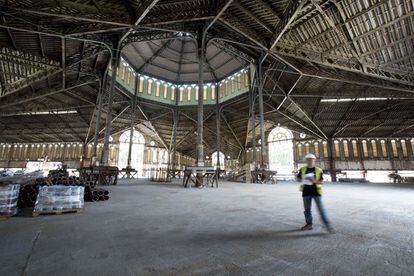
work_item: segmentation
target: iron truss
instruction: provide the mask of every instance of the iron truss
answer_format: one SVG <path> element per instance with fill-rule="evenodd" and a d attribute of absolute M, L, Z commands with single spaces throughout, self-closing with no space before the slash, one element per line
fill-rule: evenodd
<path fill-rule="evenodd" d="M 117 91 L 112 109 L 108 110 L 108 87 L 103 89 L 105 70 L 120 38 L 129 33 L 122 46 L 135 42 L 177 39 L 188 35 L 197 39 L 198 31 L 214 20 L 214 25 L 209 30 L 207 40 L 216 47 L 246 64 L 255 63 L 265 55 L 264 107 L 266 132 L 277 123 L 322 139 L 337 136 L 357 137 L 368 135 L 385 137 L 413 135 L 411 98 L 414 84 L 414 21 L 413 1 L 317 0 L 294 1 L 290 0 L 186 0 L 181 1 L 163 0 L 123 1 L 107 0 L 47 1 L 33 0 L 24 1 L 4 0 L 0 2 L 0 80 L 1 92 L 0 140 L 29 141 L 67 140 L 91 141 L 95 127 L 101 140 L 105 131 L 105 124 L 96 125 L 97 111 L 96 106 L 102 96 L 102 120 L 111 112 L 114 135 L 126 129 L 130 125 L 131 97 Z M 249 105 L 249 96 L 243 96 L 222 107 L 222 144 L 227 144 L 233 156 L 252 144 L 253 126 L 259 125 L 257 101 L 254 114 Z M 136 126 L 163 146 L 170 147 L 173 129 L 173 112 L 149 102 L 142 102 Z M 194 155 L 195 125 L 196 111 L 190 108 L 180 110 L 176 126 L 178 151 Z M 215 111 L 206 108 L 204 116 L 206 137 L 204 142 L 208 153 L 215 149 Z M 26 115 L 46 110 L 59 111 L 71 110 L 69 114 Z M 366 98 L 374 97 L 385 98 L 374 102 L 356 101 L 362 95 Z M 252 91 L 256 92 L 259 84 L 252 80 Z M 345 97 L 353 99 L 349 101 L 331 101 Z M 147 67 L 156 58 L 146 58 Z M 276 56 L 281 58 L 272 63 Z"/>

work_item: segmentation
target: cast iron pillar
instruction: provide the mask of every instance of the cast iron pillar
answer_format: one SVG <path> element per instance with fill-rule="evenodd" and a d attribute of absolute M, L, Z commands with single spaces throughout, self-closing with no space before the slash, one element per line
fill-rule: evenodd
<path fill-rule="evenodd" d="M 252 131 L 251 129 L 252 135 L 252 155 L 253 163 L 255 170 L 257 167 L 257 161 L 256 142 L 256 124 L 255 111 L 254 106 L 255 108 L 255 95 L 254 90 L 252 90 L 251 95 L 251 102 L 250 100 L 251 108 L 251 117 Z"/>
<path fill-rule="evenodd" d="M 203 107 L 204 109 L 203 95 L 202 90 L 203 92 L 203 66 L 205 55 L 205 44 L 203 32 L 203 29 L 199 29 L 198 38 L 197 40 L 198 44 L 197 46 L 198 60 L 199 69 L 198 67 L 198 93 L 197 128 L 197 166 L 204 166 L 204 157 L 203 136 L 203 122 L 204 112 Z"/>
<path fill-rule="evenodd" d="M 101 160 L 101 165 L 106 166 L 108 166 L 109 156 L 109 139 L 111 131 L 112 119 L 112 109 L 115 86 L 116 78 L 120 60 L 120 50 L 118 49 L 115 53 L 112 63 L 113 72 L 112 73 L 111 80 L 111 84 L 108 97 L 108 108 L 106 120 L 106 124 L 104 142 L 103 150 Z"/>
<path fill-rule="evenodd" d="M 100 90 L 99 88 L 98 103 L 97 114 L 95 126 L 94 141 L 93 143 L 91 163 L 90 165 L 97 165 L 97 150 L 101 121 L 101 117 L 103 105 L 103 102 L 104 94 L 106 90 L 106 78 L 107 78 L 106 74 L 101 77 Z M 113 61 L 110 60 L 107 65 L 109 68 L 109 64 Z M 107 70 L 104 71 L 107 72 Z"/>
<path fill-rule="evenodd" d="M 135 76 L 134 81 L 134 94 L 132 99 L 131 108 L 131 110 L 132 108 L 130 122 L 131 120 L 130 132 L 130 136 L 128 152 L 127 167 L 127 169 L 131 169 L 131 163 L 132 151 L 135 122 L 136 117 L 136 113 L 137 107 L 136 108 L 137 103 L 138 87 L 138 76 Z M 129 178 L 129 173 L 128 176 Z"/>
<path fill-rule="evenodd" d="M 388 158 L 389 158 L 392 171 L 396 172 L 397 170 L 396 166 L 395 161 L 394 153 L 392 148 L 391 141 L 390 139 L 387 139 L 386 142 L 388 154 Z M 360 155 L 364 154 L 362 150 Z"/>
<path fill-rule="evenodd" d="M 172 136 L 173 134 L 172 141 L 172 146 L 170 160 L 170 166 L 172 170 L 175 170 L 176 168 L 176 151 L 177 131 L 179 115 L 178 114 L 178 105 L 177 102 L 175 108 L 174 106 L 173 117 L 173 131 Z"/>
<path fill-rule="evenodd" d="M 91 165 L 97 165 L 97 148 L 99 136 L 99 132 L 101 121 L 101 116 L 103 101 L 103 91 L 101 91 L 101 93 L 97 96 L 99 97 L 98 101 L 97 116 L 95 125 L 94 142 L 93 141 L 92 156 Z"/>
<path fill-rule="evenodd" d="M 217 173 L 220 169 L 220 153 L 219 155 L 221 148 L 221 142 L 220 123 L 220 112 L 219 93 L 219 88 L 220 87 L 216 86 L 216 92 L 215 90 L 216 96 L 215 94 L 216 100 L 216 149 L 217 155 L 216 157 Z M 214 161 L 215 160 L 212 160 L 212 165 Z"/>
<path fill-rule="evenodd" d="M 333 139 L 329 139 L 327 142 L 329 158 L 329 166 L 331 177 L 332 182 L 336 182 L 337 181 L 335 164 L 334 153 L 334 146 Z"/>
<path fill-rule="evenodd" d="M 258 65 L 257 83 L 258 87 L 259 112 L 260 126 L 261 148 L 261 167 L 267 167 L 267 145 L 265 136 L 264 115 L 263 93 L 263 86 L 264 84 L 262 83 L 263 79 L 262 72 L 262 67 L 263 59 L 260 59 Z"/>

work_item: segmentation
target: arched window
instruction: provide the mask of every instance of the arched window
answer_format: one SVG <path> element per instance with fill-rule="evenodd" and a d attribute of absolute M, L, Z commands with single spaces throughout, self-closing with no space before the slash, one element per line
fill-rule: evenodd
<path fill-rule="evenodd" d="M 143 93 L 144 85 L 144 79 L 145 81 L 144 77 L 141 76 L 139 79 L 139 87 L 138 91 L 139 93 Z"/>
<path fill-rule="evenodd" d="M 292 132 L 288 129 L 278 126 L 272 130 L 269 134 L 268 139 L 269 161 L 269 168 L 272 170 L 276 170 L 280 173 L 285 174 L 291 174 L 293 170 L 294 165 L 293 148 L 293 141 L 292 143 L 293 136 Z M 298 146 L 299 156 L 303 155 L 301 145 Z"/>
<path fill-rule="evenodd" d="M 175 95 L 176 97 L 175 92 L 176 94 L 176 89 L 173 85 L 171 88 L 171 100 L 175 100 Z"/>
<path fill-rule="evenodd" d="M 299 144 L 298 143 L 297 148 L 298 159 L 302 159 L 303 158 L 302 145 L 303 144 Z"/>
<path fill-rule="evenodd" d="M 411 145 L 411 149 L 413 153 L 414 151 L 414 139 L 411 139 L 410 141 Z"/>
<path fill-rule="evenodd" d="M 354 157 L 358 157 L 358 147 L 357 142 L 356 140 L 352 140 L 352 145 L 353 153 Z"/>
<path fill-rule="evenodd" d="M 191 86 L 187 88 L 187 101 L 189 101 L 190 102 L 192 98 L 192 90 Z M 197 98 L 198 100 L 198 97 Z"/>
<path fill-rule="evenodd" d="M 323 149 L 324 157 L 327 158 L 329 157 L 327 143 L 325 140 L 323 143 Z"/>
<path fill-rule="evenodd" d="M 371 143 L 373 155 L 374 158 L 378 157 L 378 152 L 376 140 L 371 140 Z"/>
<path fill-rule="evenodd" d="M 184 99 L 184 87 L 180 87 L 179 89 L 180 93 L 179 96 L 179 100 L 181 103 Z"/>
<path fill-rule="evenodd" d="M 367 142 L 368 141 L 364 140 L 362 142 L 363 156 L 365 157 L 369 157 Z"/>
<path fill-rule="evenodd" d="M 403 157 L 408 157 L 408 154 L 406 142 L 405 140 L 401 140 L 401 147 L 403 155 Z"/>
<path fill-rule="evenodd" d="M 163 91 L 163 98 L 166 99 L 167 99 L 168 95 L 168 86 L 165 82 L 164 84 Z"/>
<path fill-rule="evenodd" d="M 398 154 L 396 142 L 395 140 L 391 140 L 391 145 L 393 153 L 393 157 L 398 157 Z"/>
<path fill-rule="evenodd" d="M 344 155 L 347 159 L 349 156 L 349 150 L 348 141 L 346 140 L 343 141 L 344 153 Z"/>
<path fill-rule="evenodd" d="M 157 81 L 156 84 L 156 94 L 155 92 L 157 98 L 158 97 L 160 96 L 160 82 Z"/>
<path fill-rule="evenodd" d="M 320 156 L 319 148 L 319 144 L 320 143 L 316 142 L 314 144 L 314 153 L 317 158 L 321 157 Z"/>
<path fill-rule="evenodd" d="M 203 100 L 207 100 L 208 98 L 208 88 L 205 84 L 205 86 L 203 86 Z"/>
<path fill-rule="evenodd" d="M 387 149 L 385 140 L 381 140 L 380 143 L 381 145 L 382 157 L 387 157 Z"/>
<path fill-rule="evenodd" d="M 335 157 L 339 157 L 338 158 L 341 156 L 340 149 L 339 141 L 337 140 L 334 141 Z"/>
<path fill-rule="evenodd" d="M 143 135 L 138 131 L 134 131 L 133 134 L 132 144 L 131 159 L 131 167 L 135 169 L 140 172 L 141 172 L 143 168 L 144 154 L 144 149 L 145 139 Z M 121 168 L 125 168 L 128 164 L 128 156 L 130 137 L 130 129 L 122 133 L 119 139 L 120 144 L 119 144 L 118 167 Z"/>
<path fill-rule="evenodd" d="M 219 161 L 220 169 L 222 169 L 223 171 L 225 164 L 225 157 L 224 153 L 220 152 L 214 152 L 211 157 L 212 161 L 212 163 L 215 169 L 217 169 L 217 154 L 219 157 Z"/>
<path fill-rule="evenodd" d="M 151 79 L 149 79 L 148 82 L 147 94 L 150 95 L 152 94 L 152 84 L 153 80 Z"/>

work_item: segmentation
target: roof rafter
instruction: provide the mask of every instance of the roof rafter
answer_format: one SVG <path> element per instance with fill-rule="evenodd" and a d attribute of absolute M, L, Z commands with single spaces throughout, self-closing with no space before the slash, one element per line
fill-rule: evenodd
<path fill-rule="evenodd" d="M 290 1 L 289 5 L 287 6 L 285 11 L 284 12 L 284 16 L 279 22 L 276 26 L 275 31 L 275 35 L 273 36 L 269 45 L 269 49 L 273 49 L 288 29 L 299 13 L 304 5 L 306 1 Z"/>

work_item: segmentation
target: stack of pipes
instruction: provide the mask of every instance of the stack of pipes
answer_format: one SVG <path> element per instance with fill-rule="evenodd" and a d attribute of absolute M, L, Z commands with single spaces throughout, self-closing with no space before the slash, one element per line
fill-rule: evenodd
<path fill-rule="evenodd" d="M 105 189 L 96 187 L 96 185 L 92 182 L 87 182 L 85 186 L 85 200 L 94 202 L 97 201 L 104 201 L 109 200 L 109 191 Z"/>
<path fill-rule="evenodd" d="M 83 182 L 78 179 L 80 178 L 74 177 L 47 177 L 45 178 L 39 178 L 33 181 L 29 181 L 21 185 L 20 190 L 20 194 L 18 202 L 18 207 L 23 208 L 34 207 L 39 191 L 39 187 L 44 186 L 64 185 L 65 186 L 84 186 Z"/>

